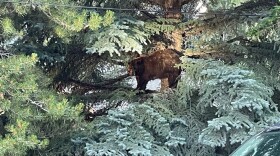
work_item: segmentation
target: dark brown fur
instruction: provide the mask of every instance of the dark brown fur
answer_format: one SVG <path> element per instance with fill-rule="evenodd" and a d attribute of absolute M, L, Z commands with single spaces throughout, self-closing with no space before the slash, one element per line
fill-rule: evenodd
<path fill-rule="evenodd" d="M 178 76 L 180 75 L 181 71 L 179 68 L 175 67 L 175 65 L 180 63 L 180 57 L 177 53 L 176 51 L 170 49 L 166 49 L 164 50 L 157 51 L 152 54 L 148 56 L 143 56 L 136 58 L 129 62 L 128 70 L 128 74 L 131 76 L 135 75 L 138 84 L 137 85 L 137 89 L 144 90 L 146 89 L 146 84 L 147 86 L 148 81 L 156 79 L 161 79 L 163 83 L 163 79 L 168 79 L 168 86 L 171 87 L 175 85 L 177 81 Z"/>

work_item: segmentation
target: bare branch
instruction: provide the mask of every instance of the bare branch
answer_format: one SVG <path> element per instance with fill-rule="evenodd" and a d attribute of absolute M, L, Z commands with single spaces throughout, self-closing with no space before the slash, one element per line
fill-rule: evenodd
<path fill-rule="evenodd" d="M 87 83 L 76 80 L 71 79 L 70 81 L 79 85 L 80 86 L 95 87 L 101 87 L 113 84 L 126 78 L 130 76 L 127 74 L 124 75 L 122 75 L 116 78 L 111 79 L 103 82 L 92 84 Z"/>

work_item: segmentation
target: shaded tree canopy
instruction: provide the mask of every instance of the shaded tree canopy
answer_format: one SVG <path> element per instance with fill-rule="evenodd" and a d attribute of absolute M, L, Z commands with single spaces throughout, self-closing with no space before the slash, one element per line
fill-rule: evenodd
<path fill-rule="evenodd" d="M 227 155 L 247 138 L 272 124 L 279 122 L 280 72 L 279 55 L 280 48 L 279 35 L 279 0 L 129 0 L 125 1 L 83 0 L 51 0 L 23 1 L 14 0 L 12 1 L 0 1 L 0 149 L 0 155 L 172 155 Z M 162 49 L 172 49 L 180 54 L 182 63 L 178 65 L 183 71 L 177 87 L 164 92 L 143 93 L 133 89 L 132 85 L 136 78 L 127 76 L 126 68 L 129 61 L 136 57 L 148 55 Z"/>

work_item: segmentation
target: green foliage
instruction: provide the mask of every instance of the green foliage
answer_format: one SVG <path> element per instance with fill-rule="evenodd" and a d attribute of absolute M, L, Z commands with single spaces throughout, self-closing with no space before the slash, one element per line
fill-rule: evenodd
<path fill-rule="evenodd" d="M 93 29 L 95 30 L 104 26 L 109 26 L 114 19 L 114 13 L 107 11 L 103 18 L 99 13 L 75 7 L 79 3 L 67 0 L 61 0 L 56 7 L 57 1 L 50 1 L 40 0 L 36 1 L 36 5 L 29 1 L 16 1 L 13 3 L 1 3 L 1 9 L 6 10 L 8 5 L 9 11 L 2 12 L 0 21 L 1 21 L 0 25 L 1 43 L 3 41 L 9 44 L 13 45 L 13 50 L 21 52 L 23 51 L 29 54 L 37 52 L 41 62 L 42 60 L 49 65 L 53 65 L 61 60 L 70 49 L 66 49 L 73 44 L 87 44 L 83 38 L 76 38 L 89 29 Z M 99 19 L 99 21 L 92 19 Z M 4 38 L 1 37 L 5 34 Z M 12 41 L 8 40 L 12 39 Z"/>
<path fill-rule="evenodd" d="M 104 16 L 104 17 L 103 21 L 104 19 L 103 24 L 105 27 L 110 25 L 113 24 L 114 20 L 115 20 L 115 16 L 114 12 L 113 12 L 109 10 L 107 10 Z"/>
<path fill-rule="evenodd" d="M 139 105 L 137 106 L 133 106 L 125 110 L 110 110 L 107 117 L 99 118 L 98 120 L 94 121 L 94 125 L 93 129 L 97 129 L 95 136 L 90 137 L 86 143 L 86 147 L 85 147 L 87 155 L 122 155 L 151 155 L 155 154 L 162 155 L 171 155 L 165 145 L 160 147 L 156 144 L 162 144 L 166 141 L 166 137 L 169 135 L 170 127 L 167 121 L 163 117 L 153 110 L 150 106 L 144 105 Z M 159 137 L 163 140 L 155 140 L 155 136 Z M 162 153 L 156 153 L 160 151 Z"/>
<path fill-rule="evenodd" d="M 253 70 L 256 76 L 257 77 L 266 85 L 271 87 L 277 90 L 280 90 L 280 81 L 279 83 L 280 75 L 279 76 L 280 65 L 278 60 L 279 56 L 278 53 L 276 51 L 277 49 L 274 50 L 269 52 L 271 56 L 267 55 L 266 57 L 265 55 L 261 58 L 259 57 L 257 53 L 252 59 L 240 59 L 238 63 L 239 65 L 247 68 Z M 266 53 L 266 50 L 264 49 L 260 49 L 265 53 Z M 271 49 L 273 48 L 272 46 Z"/>
<path fill-rule="evenodd" d="M 30 135 L 26 135 L 27 132 L 28 134 L 28 130 L 27 130 L 29 126 L 28 122 L 18 119 L 15 124 L 16 125 L 11 125 L 7 126 L 8 131 L 12 133 L 12 134 L 7 135 L 5 138 L 0 140 L 1 145 L 0 148 L 1 150 L 0 155 L 25 155 L 25 151 L 26 151 L 29 149 L 39 148 L 44 148 L 48 145 L 48 141 L 47 139 L 39 140 L 36 135 L 32 134 Z"/>
<path fill-rule="evenodd" d="M 3 30 L 3 34 L 10 35 L 14 33 L 15 32 L 16 32 L 15 28 L 13 26 L 11 19 L 6 18 L 2 20 L 1 21 L 1 22 Z"/>
<path fill-rule="evenodd" d="M 212 146 L 223 146 L 243 141 L 251 135 L 256 133 L 259 130 L 274 123 L 279 122 L 279 113 L 275 104 L 270 97 L 273 95 L 272 89 L 266 86 L 260 82 L 254 79 L 252 72 L 233 66 L 224 65 L 222 62 L 213 61 L 195 60 L 187 59 L 187 60 L 182 67 L 186 69 L 188 75 L 196 75 L 189 77 L 189 80 L 194 82 L 194 84 L 198 84 L 200 98 L 198 99 L 197 109 L 203 113 L 209 111 L 209 108 L 214 107 L 216 110 L 214 119 L 208 121 L 208 127 L 204 129 L 199 138 L 199 142 Z"/>
<path fill-rule="evenodd" d="M 27 13 L 31 11 L 30 6 L 28 6 L 28 4 L 15 3 L 13 4 L 12 4 L 16 13 L 21 16 L 23 16 L 27 14 Z M 25 2 L 23 1 L 14 1 L 17 2 Z"/>
<path fill-rule="evenodd" d="M 238 6 L 245 2 L 250 1 L 248 0 L 210 0 L 211 3 L 209 3 L 210 6 L 209 7 L 213 10 L 226 9 L 230 9 Z"/>
<path fill-rule="evenodd" d="M 71 132 L 77 130 L 64 129 L 67 127 L 69 128 L 74 126 L 80 120 L 79 115 L 83 105 L 78 105 L 74 107 L 70 106 L 69 101 L 57 96 L 54 92 L 47 90 L 46 86 L 47 84 L 47 79 L 35 66 L 37 59 L 36 55 L 34 53 L 31 57 L 21 56 L 16 56 L 0 60 L 0 94 L 2 95 L 0 99 L 1 104 L 0 109 L 4 111 L 4 115 L 8 118 L 9 122 L 5 128 L 8 133 L 2 138 L 0 138 L 0 155 L 25 155 L 28 150 L 37 150 L 45 148 L 49 146 L 54 146 L 56 137 L 63 136 L 65 132 L 68 136 Z M 62 126 L 61 122 L 65 123 Z"/>
<path fill-rule="evenodd" d="M 80 2 L 75 2 L 66 0 L 62 0 L 58 6 L 55 7 L 56 1 L 47 1 L 41 0 L 36 2 L 36 5 L 22 5 L 21 8 L 22 12 L 7 12 L 2 16 L 6 18 L 3 22 L 5 25 L 5 33 L 17 32 L 22 32 L 22 38 L 16 38 L 17 46 L 16 51 L 25 51 L 28 53 L 36 52 L 42 62 L 49 66 L 62 62 L 64 57 L 68 53 L 75 53 L 78 46 L 81 52 L 86 49 L 88 53 L 109 54 L 111 57 L 116 56 L 118 57 L 129 52 L 135 52 L 141 54 L 144 46 L 148 44 L 149 33 L 144 30 L 144 22 L 136 20 L 130 17 L 128 19 L 127 17 L 109 10 L 105 11 L 80 8 L 75 5 L 81 5 Z M 10 3 L 11 8 L 21 7 L 17 3 Z M 23 3 L 29 3 L 29 1 L 20 1 Z M 12 27 L 14 22 L 16 27 Z"/>
<path fill-rule="evenodd" d="M 89 20 L 88 21 L 89 28 L 92 30 L 97 30 L 99 27 L 102 21 L 102 18 L 96 13 L 92 13 Z"/>
<path fill-rule="evenodd" d="M 4 37 L 5 37 L 6 41 L 7 40 L 11 39 L 16 36 L 21 36 L 24 34 L 20 31 L 18 31 L 15 29 L 13 21 L 9 18 L 5 17 L 6 18 L 0 18 L 0 35 Z"/>
<path fill-rule="evenodd" d="M 93 133 L 74 139 L 73 142 L 81 146 L 85 146 L 86 154 L 89 155 L 172 155 L 188 155 L 190 156 L 195 154 L 208 156 L 214 154 L 213 149 L 204 146 L 198 143 L 198 136 L 203 126 L 189 115 L 184 116 L 173 114 L 173 116 L 168 115 L 160 108 L 164 108 L 168 109 L 168 105 L 178 97 L 170 93 L 170 100 L 165 99 L 160 95 L 156 96 L 152 101 L 149 100 L 143 104 L 137 103 L 131 104 L 127 107 L 111 110 L 109 111 L 107 116 L 98 118 L 93 121 L 93 126 L 91 129 L 95 130 Z M 161 101 L 157 99 L 159 97 Z"/>
<path fill-rule="evenodd" d="M 255 40 L 260 40 L 265 41 L 272 42 L 276 41 L 277 43 L 280 39 L 279 32 L 278 17 L 279 19 L 280 8 L 279 6 L 275 6 L 274 8 L 269 11 L 268 16 L 265 17 L 257 23 L 247 32 L 247 35 L 251 38 Z"/>
<path fill-rule="evenodd" d="M 260 62 L 249 63 L 249 59 L 240 63 L 240 67 L 248 66 L 247 69 L 254 69 L 258 78 L 250 71 L 234 66 L 227 66 L 221 62 L 200 60 L 196 61 L 188 60 L 182 66 L 187 74 L 183 76 L 176 90 L 157 95 L 148 100 L 141 96 L 146 102 L 142 104 L 138 103 L 130 104 L 129 108 L 110 110 L 107 116 L 103 116 L 96 119 L 85 128 L 78 117 L 82 105 L 72 107 L 70 102 L 50 90 L 45 85 L 50 83 L 34 65 L 36 61 L 35 57 L 16 56 L 0 61 L 0 115 L 8 117 L 9 121 L 3 131 L 3 124 L 0 119 L 0 131 L 6 135 L 0 139 L 0 155 L 38 155 L 42 153 L 48 155 L 82 155 L 84 151 L 89 155 L 198 155 L 205 156 L 214 155 L 214 149 L 209 146 L 228 146 L 242 141 L 262 128 L 272 123 L 279 121 L 279 114 L 275 105 L 271 99 L 273 92 L 267 85 L 279 89 L 279 66 L 276 57 Z M 211 24 L 211 18 L 201 22 L 191 21 L 186 24 L 181 24 L 176 20 L 158 18 L 153 21 L 140 21 L 126 16 L 146 18 L 145 13 L 122 11 L 116 12 L 93 9 L 89 10 L 78 7 L 63 7 L 58 5 L 73 6 L 80 5 L 125 8 L 142 8 L 159 10 L 158 6 L 151 5 L 146 1 L 93 1 L 83 0 L 79 1 L 61 0 L 38 0 L 36 5 L 24 3 L 29 1 L 25 0 L 18 3 L 1 4 L 0 13 L 0 37 L 1 47 L 3 42 L 14 44 L 14 49 L 23 49 L 28 53 L 37 52 L 40 59 L 40 65 L 51 64 L 64 61 L 64 56 L 73 53 L 79 54 L 85 49 L 91 54 L 106 55 L 95 59 L 105 59 L 107 55 L 127 60 L 131 52 L 142 53 L 145 45 L 147 45 L 152 34 L 162 35 L 167 34 L 179 28 L 185 29 L 187 36 L 190 30 L 200 27 L 198 35 L 194 37 L 192 42 L 191 36 L 185 40 L 199 47 L 206 47 L 215 51 L 217 47 L 235 54 L 246 54 L 253 53 L 246 46 L 251 43 L 247 40 L 275 42 L 274 51 L 279 52 L 279 34 L 277 21 L 280 7 L 275 7 L 271 12 L 271 17 L 267 17 L 262 21 L 258 18 L 227 16 L 215 18 Z M 113 106 L 114 102 L 125 101 L 131 97 L 135 98 L 135 94 L 131 95 L 120 89 L 113 92 L 107 91 L 94 93 L 97 98 L 104 98 Z M 242 4 L 245 0 L 216 1 L 212 0 L 209 8 L 213 10 L 230 9 Z M 122 71 L 112 69 L 116 74 L 111 73 L 112 64 L 105 66 L 93 66 L 88 70 L 95 70 L 94 74 L 105 71 L 110 74 L 98 77 L 102 80 L 113 77 Z M 238 40 L 232 44 L 225 42 L 240 35 L 245 45 L 240 45 Z M 79 61 L 88 61 L 86 57 L 80 57 L 86 59 L 72 60 L 75 64 L 83 64 Z M 83 74 L 77 74 L 80 79 L 85 78 Z M 265 67 L 260 68 L 259 63 Z M 96 82 L 92 79 L 88 82 Z"/>
<path fill-rule="evenodd" d="M 85 25 L 87 24 L 87 12 L 85 11 L 80 11 L 73 9 L 69 9 L 61 8 L 58 10 L 52 10 L 52 12 L 49 11 L 44 8 L 43 10 L 42 8 L 43 13 L 47 15 L 49 19 L 50 20 L 52 21 L 56 24 L 54 28 L 57 37 L 64 39 L 64 41 L 70 40 L 72 36 L 81 31 L 85 29 Z M 95 27 L 99 27 L 100 23 L 95 23 L 94 25 Z M 97 13 L 96 15 L 98 17 L 99 17 Z M 67 16 L 64 15 L 66 14 Z"/>
<path fill-rule="evenodd" d="M 148 41 L 148 36 L 149 36 L 143 29 L 143 22 L 132 19 L 124 18 L 117 21 L 115 21 L 112 25 L 99 30 L 93 37 L 93 35 L 89 36 L 89 44 L 90 48 L 87 48 L 87 52 L 90 53 L 97 53 L 100 55 L 104 53 L 109 53 L 111 57 L 116 54 L 117 56 L 121 56 L 121 52 L 136 52 L 140 54 L 142 53 L 143 48 L 143 44 L 146 45 Z"/>
<path fill-rule="evenodd" d="M 139 105 L 137 106 L 133 106 L 125 110 L 113 110 L 109 111 L 108 117 L 99 121 L 95 121 L 94 129 L 97 129 L 97 133 L 96 136 L 99 136 L 99 141 L 93 140 L 95 137 L 90 138 L 91 141 L 86 143 L 86 153 L 89 155 L 130 155 L 170 155 L 168 148 L 163 144 L 167 141 L 169 134 L 170 130 L 170 126 L 166 119 L 164 118 L 158 113 L 148 105 Z"/>
<path fill-rule="evenodd" d="M 204 145 L 198 142 L 198 139 L 201 132 L 207 125 L 204 122 L 207 117 L 211 117 L 211 110 L 207 113 L 202 114 L 196 107 L 197 103 L 196 98 L 197 98 L 192 92 L 194 88 L 194 84 L 187 78 L 183 77 L 178 84 L 177 88 L 174 90 L 169 90 L 169 91 L 159 95 L 155 95 L 152 100 L 152 104 L 155 110 L 156 110 L 164 117 L 168 119 L 172 128 L 170 133 L 176 138 L 180 140 L 175 141 L 171 139 L 173 141 L 168 141 L 166 144 L 173 142 L 171 146 L 168 147 L 173 155 L 177 155 L 192 156 L 192 155 L 207 156 L 215 155 L 214 149 L 206 145 Z"/>
<path fill-rule="evenodd" d="M 160 18 L 156 19 L 156 21 L 146 22 L 145 23 L 145 29 L 152 34 L 169 33 L 175 30 L 176 29 L 176 25 L 174 25 L 174 23 L 178 23 L 180 21 L 173 19 L 167 19 Z"/>

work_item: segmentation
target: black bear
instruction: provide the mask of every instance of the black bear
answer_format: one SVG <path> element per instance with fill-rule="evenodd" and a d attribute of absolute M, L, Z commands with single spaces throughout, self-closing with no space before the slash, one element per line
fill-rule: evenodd
<path fill-rule="evenodd" d="M 175 65 L 180 63 L 180 57 L 177 51 L 169 49 L 164 49 L 166 50 L 161 50 L 157 51 L 150 55 L 146 56 L 141 56 L 137 58 L 134 59 L 128 63 L 128 74 L 131 76 L 135 75 L 136 76 L 137 84 L 137 89 L 144 90 L 146 89 L 146 84 L 147 86 L 148 81 L 156 79 L 161 79 L 161 83 L 162 85 L 161 90 L 166 89 L 165 87 L 171 87 L 175 85 L 177 81 L 177 79 L 181 72 L 181 68 L 175 67 Z M 168 83 L 169 84 L 164 84 L 164 83 Z"/>

